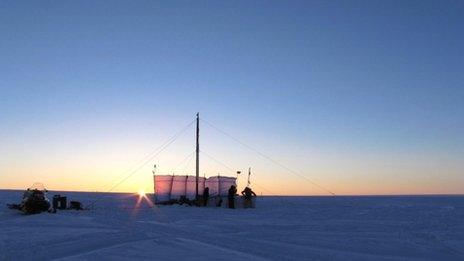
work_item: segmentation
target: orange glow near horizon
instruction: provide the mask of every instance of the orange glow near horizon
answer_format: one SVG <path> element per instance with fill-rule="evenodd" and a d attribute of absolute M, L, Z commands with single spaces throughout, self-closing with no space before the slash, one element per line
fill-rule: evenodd
<path fill-rule="evenodd" d="M 372 195 L 427 194 L 464 194 L 462 186 L 464 179 L 461 164 L 457 161 L 430 160 L 429 155 L 410 157 L 399 155 L 391 159 L 388 164 L 383 162 L 385 157 L 370 157 L 345 153 L 347 154 L 324 156 L 307 154 L 313 161 L 280 157 L 279 159 L 296 169 L 299 173 L 339 195 Z M 48 190 L 55 191 L 123 192 L 130 193 L 139 192 L 142 188 L 145 193 L 153 193 L 152 165 L 148 164 L 139 170 L 132 176 L 113 189 L 111 188 L 125 178 L 134 166 L 146 152 L 134 147 L 133 151 L 129 155 L 125 150 L 117 153 L 106 149 L 91 154 L 73 157 L 59 154 L 48 157 L 29 160 L 27 164 L 12 162 L 0 166 L 0 189 L 15 189 L 22 190 L 30 186 L 35 182 L 41 182 Z M 253 163 L 251 182 L 253 190 L 259 195 L 329 195 L 300 177 L 295 176 L 257 157 L 248 159 L 249 155 L 220 151 L 212 154 L 217 158 L 225 159 L 228 165 L 245 173 L 249 163 Z M 158 158 L 158 174 L 172 174 L 179 162 L 190 153 L 185 149 L 175 147 Z M 200 173 L 208 177 L 215 176 L 219 173 L 224 176 L 236 176 L 236 174 L 202 157 Z M 192 175 L 194 171 L 194 160 L 190 165 L 182 166 L 175 171 L 176 175 Z M 246 186 L 247 175 L 241 174 L 238 178 L 238 191 Z M 186 150 L 185 155 L 176 152 Z"/>
<path fill-rule="evenodd" d="M 386 177 L 360 177 L 355 174 L 351 175 L 346 174 L 334 180 L 328 174 L 326 179 L 317 179 L 316 181 L 329 189 L 338 195 L 394 195 L 417 194 L 464 194 L 462 187 L 459 182 L 449 183 L 445 180 L 436 180 L 424 179 L 398 180 L 394 176 L 386 174 Z M 153 193 L 153 178 L 150 172 L 149 167 L 129 179 L 113 190 L 109 191 L 112 185 L 118 182 L 118 177 L 110 179 L 103 179 L 104 171 L 94 175 L 81 175 L 77 176 L 69 175 L 44 175 L 31 181 L 27 176 L 18 175 L 17 178 L 12 178 L 0 183 L 0 189 L 15 189 L 22 190 L 30 186 L 35 182 L 41 182 L 48 190 L 55 191 L 78 191 L 101 192 L 117 192 L 132 193 L 136 192 L 141 199 L 145 199 L 147 193 Z M 329 195 L 303 179 L 277 173 L 272 173 L 267 176 L 261 173 L 257 173 L 252 177 L 251 186 L 258 195 Z M 246 177 L 242 174 L 238 179 L 238 190 L 243 189 L 246 184 Z M 179 175 L 192 173 L 175 173 Z"/>

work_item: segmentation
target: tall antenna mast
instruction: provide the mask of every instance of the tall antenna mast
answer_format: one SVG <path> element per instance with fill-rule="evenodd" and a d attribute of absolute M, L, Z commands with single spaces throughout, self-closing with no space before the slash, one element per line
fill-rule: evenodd
<path fill-rule="evenodd" d="M 250 166 L 248 172 L 247 187 L 249 187 L 251 183 L 250 182 L 251 171 L 251 167 Z"/>
<path fill-rule="evenodd" d="M 152 169 L 154 184 L 154 197 L 156 197 L 157 191 L 155 191 L 156 183 L 155 174 L 156 176 L 156 167 L 157 167 L 155 163 L 153 170 Z M 156 201 L 156 198 L 155 199 Z"/>
<path fill-rule="evenodd" d="M 196 116 L 196 189 L 196 200 L 200 199 L 199 198 L 199 193 L 198 189 L 199 185 L 199 113 L 197 113 Z"/>

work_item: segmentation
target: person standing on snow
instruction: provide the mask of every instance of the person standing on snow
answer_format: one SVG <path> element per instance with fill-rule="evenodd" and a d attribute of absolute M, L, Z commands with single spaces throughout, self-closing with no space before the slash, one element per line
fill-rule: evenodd
<path fill-rule="evenodd" d="M 234 209 L 235 207 L 235 196 L 237 192 L 236 186 L 232 185 L 231 186 L 228 191 L 228 204 L 229 208 Z"/>
<path fill-rule="evenodd" d="M 205 187 L 203 194 L 203 206 L 205 206 L 206 207 L 208 203 L 209 195 L 209 187 Z"/>
<path fill-rule="evenodd" d="M 247 187 L 240 193 L 244 196 L 244 208 L 248 208 L 252 207 L 252 198 L 253 196 L 256 197 L 255 191 L 254 193 L 251 188 Z"/>

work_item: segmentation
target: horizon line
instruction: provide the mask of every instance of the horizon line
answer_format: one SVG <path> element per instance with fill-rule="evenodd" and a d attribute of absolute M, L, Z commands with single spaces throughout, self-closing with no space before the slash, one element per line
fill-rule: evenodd
<path fill-rule="evenodd" d="M 379 197 L 386 196 L 400 196 L 398 197 L 405 196 L 464 196 L 464 193 L 423 193 L 421 194 L 344 194 L 330 195 L 308 194 L 305 195 L 301 194 L 292 195 L 286 194 L 263 194 L 258 196 L 267 196 L 288 197 L 349 197 L 356 196 L 360 197 L 379 196 Z M 110 191 L 106 192 L 104 191 L 96 191 L 74 190 L 67 190 L 51 189 L 47 189 L 47 192 L 68 192 L 87 193 L 91 193 L 114 194 L 137 194 L 137 192 L 123 191 Z M 22 191 L 25 189 L 4 188 L 0 188 L 0 191 Z M 149 195 L 153 195 L 156 193 L 150 192 L 145 193 Z"/>

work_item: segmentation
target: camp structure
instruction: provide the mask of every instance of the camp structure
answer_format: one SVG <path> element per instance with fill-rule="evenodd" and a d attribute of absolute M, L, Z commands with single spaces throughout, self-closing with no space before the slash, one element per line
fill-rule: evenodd
<path fill-rule="evenodd" d="M 191 175 L 158 175 L 153 170 L 154 182 L 154 193 L 155 203 L 159 204 L 180 203 L 194 203 L 198 204 L 202 199 L 203 192 L 206 187 L 209 188 L 209 198 L 214 198 L 220 201 L 223 197 L 227 197 L 229 188 L 233 185 L 236 186 L 237 178 L 235 177 L 220 176 L 220 175 L 207 178 L 203 177 L 199 177 L 199 115 L 197 112 L 196 119 L 196 171 L 195 176 Z"/>
<path fill-rule="evenodd" d="M 192 175 L 154 175 L 155 204 L 161 204 L 193 201 L 197 199 L 196 188 L 196 177 Z M 227 197 L 229 188 L 233 185 L 236 186 L 236 177 L 217 176 L 207 178 L 201 177 L 199 179 L 198 186 L 199 196 L 202 196 L 205 187 L 209 187 L 209 194 L 210 198 L 222 198 Z"/>

